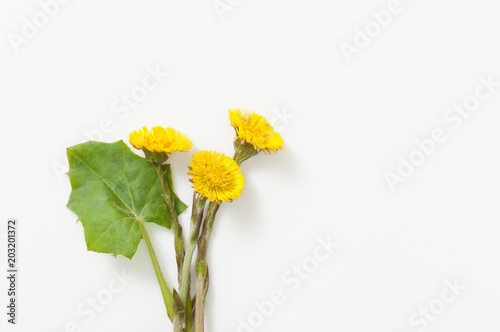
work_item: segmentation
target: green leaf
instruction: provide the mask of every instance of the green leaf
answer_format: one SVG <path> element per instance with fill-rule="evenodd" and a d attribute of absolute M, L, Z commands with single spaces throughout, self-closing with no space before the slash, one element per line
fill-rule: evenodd
<path fill-rule="evenodd" d="M 111 143 L 104 143 L 91 141 L 68 148 L 67 153 L 70 169 L 68 173 L 72 190 L 67 207 L 77 214 L 84 227 L 85 239 L 88 250 L 132 258 L 142 237 L 140 222 L 153 222 L 167 228 L 171 226 L 168 209 L 163 199 L 160 184 L 155 168 L 144 158 L 138 156 L 122 141 Z M 178 215 L 187 208 L 175 195 L 176 207 Z M 170 166 L 166 165 L 162 168 L 167 172 L 169 185 L 173 190 Z"/>

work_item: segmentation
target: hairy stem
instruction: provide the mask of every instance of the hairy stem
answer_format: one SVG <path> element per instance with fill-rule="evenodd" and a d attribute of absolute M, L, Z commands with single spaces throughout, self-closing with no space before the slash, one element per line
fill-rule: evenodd
<path fill-rule="evenodd" d="M 195 332 L 204 332 L 204 289 L 205 281 L 208 269 L 206 261 L 197 261 L 196 265 L 197 279 L 197 286 L 196 293 L 197 298 L 195 306 Z"/>
<path fill-rule="evenodd" d="M 196 247 L 203 215 L 206 199 L 195 194 L 193 196 L 193 206 L 192 211 L 190 233 L 186 250 L 182 267 L 180 282 L 179 293 L 180 298 L 183 304 L 186 305 L 189 295 L 189 288 L 191 280 L 190 275 L 191 264 L 194 252 Z"/>
<path fill-rule="evenodd" d="M 206 260 L 207 255 L 208 243 L 213 227 L 215 216 L 220 206 L 219 204 L 211 202 L 209 205 L 207 214 L 204 219 L 201 227 L 202 227 L 198 241 L 198 254 L 196 263 L 197 285 L 195 311 L 195 332 L 204 332 L 204 317 L 205 299 L 208 288 L 209 278 L 208 266 Z"/>
<path fill-rule="evenodd" d="M 185 253 L 184 248 L 184 242 L 183 237 L 182 228 L 178 220 L 177 212 L 175 206 L 175 201 L 174 196 L 171 191 L 167 181 L 166 174 L 161 168 L 162 165 L 154 164 L 158 175 L 163 193 L 163 197 L 165 201 L 168 208 L 174 237 L 176 257 L 177 267 L 179 272 L 178 275 L 179 282 L 180 282 L 181 276 L 180 271 L 181 271 Z"/>

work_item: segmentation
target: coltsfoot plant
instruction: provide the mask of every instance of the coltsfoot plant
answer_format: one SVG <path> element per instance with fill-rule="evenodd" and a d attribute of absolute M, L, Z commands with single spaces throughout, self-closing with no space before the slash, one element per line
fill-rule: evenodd
<path fill-rule="evenodd" d="M 239 165 L 260 152 L 269 153 L 283 149 L 285 143 L 265 118 L 257 114 L 239 110 L 229 110 L 229 119 L 236 132 L 234 143 L 235 152 L 232 158 L 216 151 L 199 151 L 192 156 L 188 169 L 194 191 L 193 196 L 189 235 L 185 238 L 178 216 L 188 207 L 177 197 L 174 191 L 171 168 L 168 162 L 174 152 L 191 150 L 192 143 L 187 136 L 171 128 L 154 127 L 150 130 L 145 127 L 130 134 L 129 141 L 134 148 L 143 151 L 145 158 L 137 156 L 122 140 L 114 143 L 88 142 L 68 148 L 67 153 L 70 167 L 69 174 L 72 190 L 67 207 L 75 212 L 83 225 L 87 248 L 92 251 L 124 256 L 132 259 L 142 238 L 146 243 L 161 291 L 168 316 L 175 332 L 204 332 L 205 297 L 208 289 L 209 273 L 207 262 L 207 251 L 217 212 L 223 202 L 231 202 L 240 196 L 244 187 L 244 178 Z M 172 230 L 174 234 L 174 245 L 178 278 L 178 288 L 171 288 L 166 282 L 146 228 L 149 221 Z M 191 271 L 196 247 L 195 272 L 196 290 L 191 291 Z"/>

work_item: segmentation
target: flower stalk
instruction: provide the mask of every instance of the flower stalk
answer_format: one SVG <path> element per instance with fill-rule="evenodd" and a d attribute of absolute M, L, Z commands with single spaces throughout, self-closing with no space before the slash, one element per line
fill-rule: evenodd
<path fill-rule="evenodd" d="M 190 235 L 189 235 L 186 253 L 182 267 L 180 284 L 179 291 L 180 298 L 185 306 L 190 296 L 189 294 L 190 282 L 191 281 L 190 274 L 191 263 L 196 247 L 200 229 L 203 218 L 203 214 L 205 206 L 207 199 L 204 197 L 195 193 L 194 192 L 193 199 L 193 204 L 191 220 L 191 224 Z"/>
<path fill-rule="evenodd" d="M 171 224 L 174 235 L 175 249 L 176 255 L 176 259 L 178 271 L 181 271 L 185 253 L 184 248 L 184 241 L 183 237 L 182 228 L 179 222 L 175 206 L 175 199 L 169 186 L 166 178 L 167 174 L 161 168 L 162 166 L 158 164 L 153 164 L 157 172 L 160 182 L 163 193 L 162 197 L 167 205 L 171 221 Z M 179 283 L 180 281 L 180 273 L 179 275 Z"/>
<path fill-rule="evenodd" d="M 198 244 L 198 252 L 196 264 L 197 287 L 196 292 L 195 326 L 197 332 L 204 332 L 204 320 L 205 298 L 208 290 L 209 282 L 209 278 L 208 265 L 206 259 L 209 239 L 212 231 L 216 214 L 221 204 L 211 202 L 208 207 L 208 211 L 206 217 L 204 218 L 202 228 L 197 242 Z"/>

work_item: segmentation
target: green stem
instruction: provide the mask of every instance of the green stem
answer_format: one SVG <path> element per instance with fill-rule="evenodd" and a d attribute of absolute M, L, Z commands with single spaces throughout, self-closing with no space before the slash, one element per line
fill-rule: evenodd
<path fill-rule="evenodd" d="M 181 272 L 185 253 L 184 248 L 184 243 L 182 231 L 182 228 L 178 220 L 177 212 L 175 206 L 175 200 L 166 178 L 166 173 L 161 169 L 161 165 L 155 164 L 154 165 L 158 175 L 163 193 L 163 197 L 165 201 L 168 208 L 174 237 L 176 256 L 177 267 L 179 272 L 178 277 L 180 283 L 180 270 Z"/>
<path fill-rule="evenodd" d="M 162 294 L 163 298 L 166 308 L 169 319 L 173 322 L 173 317 L 174 313 L 173 308 L 173 296 L 164 278 L 154 250 L 148 234 L 145 227 L 143 222 L 140 220 L 140 226 L 142 233 L 144 239 L 147 245 L 148 249 L 151 259 Z"/>
<path fill-rule="evenodd" d="M 196 265 L 197 277 L 197 287 L 196 291 L 197 297 L 195 305 L 195 332 L 204 332 L 204 296 L 203 296 L 207 271 L 208 267 L 207 266 L 206 261 L 197 261 Z"/>
<path fill-rule="evenodd" d="M 190 273 L 192 258 L 196 247 L 200 229 L 201 223 L 203 217 L 203 213 L 206 201 L 206 198 L 199 196 L 198 197 L 195 192 L 193 196 L 193 203 L 189 241 L 187 247 L 186 252 L 182 266 L 179 293 L 182 302 L 185 305 L 189 296 L 190 277 Z"/>
<path fill-rule="evenodd" d="M 195 332 L 204 332 L 204 317 L 205 299 L 208 288 L 209 279 L 208 266 L 206 260 L 207 255 L 208 243 L 213 227 L 215 216 L 220 206 L 219 204 L 210 202 L 207 214 L 203 222 L 201 233 L 198 240 L 198 254 L 196 263 L 197 285 L 195 311 Z"/>

